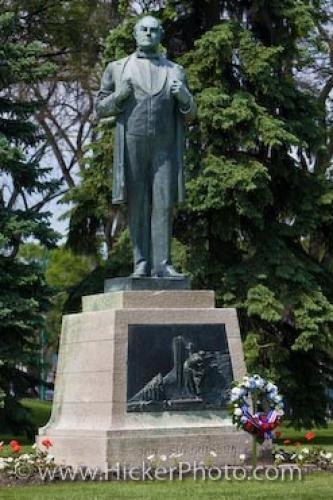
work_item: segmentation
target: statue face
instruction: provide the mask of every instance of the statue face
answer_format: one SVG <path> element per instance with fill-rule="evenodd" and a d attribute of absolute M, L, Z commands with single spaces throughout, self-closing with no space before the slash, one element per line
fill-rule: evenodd
<path fill-rule="evenodd" d="M 148 16 L 140 20 L 137 24 L 135 28 L 134 34 L 138 48 L 144 51 L 149 51 L 156 50 L 161 40 L 162 31 L 159 23 L 154 17 Z"/>

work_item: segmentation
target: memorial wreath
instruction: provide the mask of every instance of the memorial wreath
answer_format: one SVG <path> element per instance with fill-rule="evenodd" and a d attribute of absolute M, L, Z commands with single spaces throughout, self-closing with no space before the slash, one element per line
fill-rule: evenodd
<path fill-rule="evenodd" d="M 280 423 L 284 414 L 284 404 L 281 395 L 279 395 L 277 386 L 271 382 L 264 379 L 256 374 L 243 377 L 242 382 L 235 382 L 231 391 L 229 410 L 232 416 L 233 422 L 239 429 L 242 429 L 251 434 L 261 443 L 267 439 L 272 439 L 273 435 L 272 432 Z"/>

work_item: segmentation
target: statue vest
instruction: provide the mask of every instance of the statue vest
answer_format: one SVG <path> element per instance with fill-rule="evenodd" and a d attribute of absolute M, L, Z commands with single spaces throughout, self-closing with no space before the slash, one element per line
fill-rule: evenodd
<path fill-rule="evenodd" d="M 164 81 L 156 94 L 154 89 L 150 92 L 141 85 L 139 78 L 132 78 L 134 89 L 134 94 L 131 99 L 127 102 L 124 118 L 125 132 L 132 135 L 153 137 L 170 135 L 173 139 L 175 132 L 176 116 L 175 101 L 170 92 L 167 71 L 167 69 L 160 67 L 161 74 L 165 75 Z M 174 126 L 170 126 L 173 122 Z"/>

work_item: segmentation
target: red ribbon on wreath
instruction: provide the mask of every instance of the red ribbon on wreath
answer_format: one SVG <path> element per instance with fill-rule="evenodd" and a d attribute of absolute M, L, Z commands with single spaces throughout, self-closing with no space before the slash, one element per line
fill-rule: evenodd
<path fill-rule="evenodd" d="M 257 414 L 253 415 L 251 414 L 247 405 L 244 405 L 242 408 L 243 415 L 241 419 L 242 424 L 244 430 L 256 436 L 261 440 L 272 439 L 272 431 L 278 426 L 280 422 L 280 418 L 275 410 L 270 410 L 268 414 Z"/>

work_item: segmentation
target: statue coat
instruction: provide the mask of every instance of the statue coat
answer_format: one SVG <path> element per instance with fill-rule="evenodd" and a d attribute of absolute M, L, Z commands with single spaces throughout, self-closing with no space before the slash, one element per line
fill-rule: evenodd
<path fill-rule="evenodd" d="M 112 200 L 113 204 L 121 204 L 127 202 L 127 192 L 125 178 L 126 164 L 126 133 L 135 112 L 141 118 L 136 121 L 136 133 L 145 137 L 145 110 L 138 110 L 139 97 L 140 93 L 149 93 L 147 86 L 147 77 L 136 62 L 137 52 L 129 56 L 120 60 L 109 63 L 103 75 L 96 105 L 97 112 L 100 118 L 114 117 L 116 123 L 113 164 L 113 179 Z M 184 136 L 184 122 L 195 115 L 196 106 L 192 95 L 190 105 L 186 110 L 182 110 L 179 104 L 170 93 L 168 98 L 173 104 L 173 112 L 172 123 L 163 123 L 164 117 L 163 106 L 160 107 L 159 121 L 164 128 L 165 134 L 173 134 L 174 163 L 172 183 L 170 187 L 173 203 L 183 202 L 185 196 L 184 185 L 183 162 Z M 158 70 L 155 74 L 153 89 L 150 93 L 155 102 L 163 88 L 168 92 L 171 82 L 176 79 L 186 83 L 186 77 L 183 68 L 179 65 L 170 61 L 163 56 L 158 55 Z M 115 94 L 122 81 L 130 77 L 134 85 L 135 91 L 134 95 L 118 107 L 115 100 Z"/>

